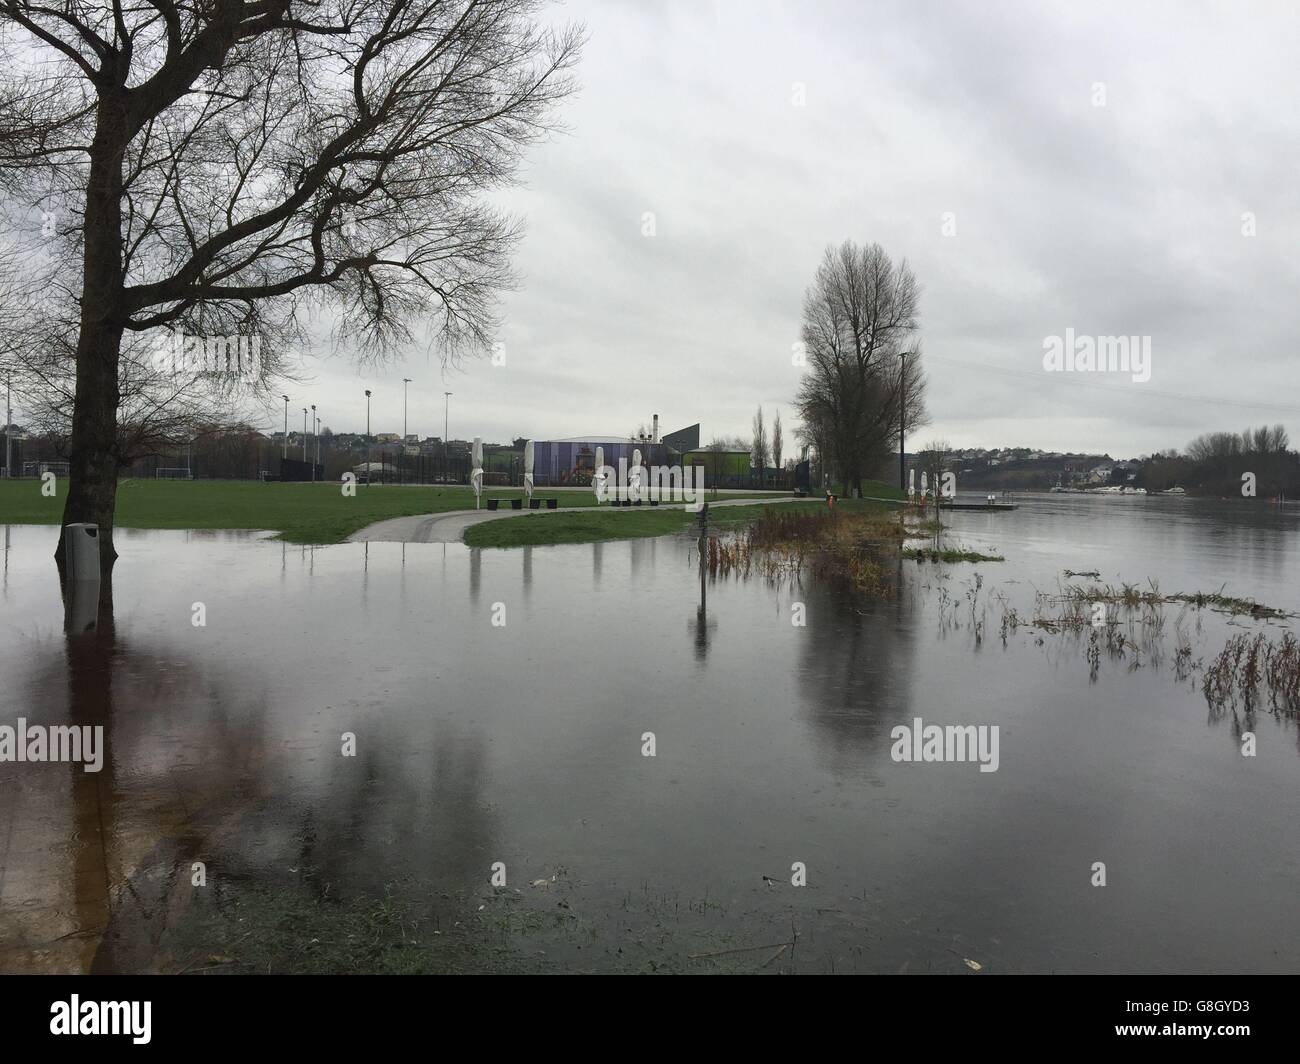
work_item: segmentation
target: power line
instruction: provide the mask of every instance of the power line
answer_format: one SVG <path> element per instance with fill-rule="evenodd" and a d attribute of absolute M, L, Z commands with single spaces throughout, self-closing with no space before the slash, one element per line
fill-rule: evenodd
<path fill-rule="evenodd" d="M 1010 376 L 1034 378 L 1039 381 L 1055 381 L 1058 377 L 1060 382 L 1094 388 L 1117 397 L 1139 398 L 1148 396 L 1181 401 L 1234 406 L 1247 409 L 1281 411 L 1300 415 L 1300 405 L 1280 403 L 1257 403 L 1217 396 L 1212 397 L 1150 388 L 1145 384 L 1137 385 L 1138 390 L 1116 387 L 1084 376 L 1088 371 L 1055 374 L 1044 371 L 1022 370 L 997 366 L 976 361 L 955 359 L 923 353 L 922 360 L 931 360 L 950 364 L 969 369 L 975 369 Z"/>

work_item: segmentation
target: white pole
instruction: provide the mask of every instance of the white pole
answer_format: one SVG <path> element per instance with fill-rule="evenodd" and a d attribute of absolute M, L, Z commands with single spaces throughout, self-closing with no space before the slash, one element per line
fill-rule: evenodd
<path fill-rule="evenodd" d="M 11 433 L 12 415 L 11 401 L 12 397 L 12 371 L 7 371 L 6 375 L 7 391 L 5 428 L 6 442 L 5 478 L 12 478 L 12 437 Z"/>

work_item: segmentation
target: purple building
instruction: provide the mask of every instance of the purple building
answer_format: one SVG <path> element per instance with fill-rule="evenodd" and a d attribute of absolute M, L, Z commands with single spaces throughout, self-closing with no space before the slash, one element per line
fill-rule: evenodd
<path fill-rule="evenodd" d="M 632 440 L 626 437 L 600 436 L 589 436 L 553 441 L 534 441 L 534 478 L 537 486 L 590 486 L 595 468 L 596 447 L 603 448 L 605 464 L 618 470 L 620 459 L 625 459 L 628 467 L 632 466 L 634 451 L 640 449 L 644 466 L 673 464 L 677 457 L 664 443 Z"/>

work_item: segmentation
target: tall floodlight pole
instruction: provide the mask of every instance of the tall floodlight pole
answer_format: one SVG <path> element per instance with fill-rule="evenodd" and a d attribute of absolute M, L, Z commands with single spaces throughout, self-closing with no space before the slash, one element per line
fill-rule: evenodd
<path fill-rule="evenodd" d="M 449 441 L 448 437 L 449 415 L 449 398 L 453 393 L 449 391 L 444 391 L 445 407 L 444 434 L 443 443 L 444 441 L 444 483 L 449 473 Z"/>
<path fill-rule="evenodd" d="M 282 458 L 287 459 L 288 436 L 287 431 L 287 423 L 289 399 L 287 395 L 282 395 L 285 405 L 284 423 L 283 446 L 283 451 Z"/>
<path fill-rule="evenodd" d="M 905 426 L 905 353 L 900 353 L 900 424 L 899 449 L 900 490 L 906 493 L 904 438 Z"/>
<path fill-rule="evenodd" d="M 318 457 L 318 439 L 315 432 L 316 424 L 316 404 L 311 404 L 312 418 L 312 431 L 313 439 L 316 443 L 317 459 Z M 315 462 L 313 462 L 311 482 L 315 482 Z"/>
<path fill-rule="evenodd" d="M 366 456 L 367 454 L 367 462 L 366 485 L 370 487 L 372 472 L 371 463 L 372 453 L 370 443 L 370 401 L 372 393 L 370 389 L 366 389 L 365 394 L 367 401 L 366 441 L 367 445 Z"/>
<path fill-rule="evenodd" d="M 307 459 L 307 408 L 302 409 L 304 417 L 303 425 L 302 448 L 302 461 L 305 463 Z"/>
<path fill-rule="evenodd" d="M 320 466 L 320 420 L 317 415 L 314 428 L 315 428 L 314 435 L 316 447 L 315 460 L 315 465 Z"/>
<path fill-rule="evenodd" d="M 407 420 L 407 387 L 411 382 L 411 378 L 403 378 L 403 408 L 404 412 L 403 421 L 403 434 L 401 456 L 401 482 L 405 482 L 406 451 L 408 431 Z"/>
<path fill-rule="evenodd" d="M 7 370 L 6 375 L 7 396 L 6 401 L 6 416 L 5 425 L 6 445 L 5 474 L 6 478 L 12 478 L 12 433 L 11 429 L 12 421 L 12 372 Z"/>

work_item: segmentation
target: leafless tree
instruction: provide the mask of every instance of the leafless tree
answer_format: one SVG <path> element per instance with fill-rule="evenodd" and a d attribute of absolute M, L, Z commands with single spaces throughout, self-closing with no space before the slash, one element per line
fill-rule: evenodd
<path fill-rule="evenodd" d="M 768 460 L 768 443 L 761 404 L 757 409 L 753 421 L 753 436 L 751 446 L 751 459 L 753 466 L 758 471 L 759 487 L 763 487 L 765 470 Z"/>
<path fill-rule="evenodd" d="M 1188 444 L 1186 450 L 1188 458 L 1195 462 L 1209 462 L 1222 458 L 1235 457 L 1243 454 L 1242 438 L 1233 432 L 1215 432 L 1200 435 Z"/>
<path fill-rule="evenodd" d="M 951 446 L 947 440 L 932 440 L 924 445 L 918 453 L 918 464 L 920 471 L 925 477 L 925 491 L 937 499 L 942 495 L 944 474 L 950 471 L 950 458 Z M 921 490 L 921 484 L 917 484 L 917 492 Z"/>
<path fill-rule="evenodd" d="M 425 335 L 446 361 L 485 351 L 496 326 L 496 296 L 513 282 L 508 261 L 518 223 L 484 203 L 482 194 L 511 180 L 524 147 L 552 129 L 555 105 L 569 94 L 582 35 L 580 27 L 548 28 L 537 17 L 539 0 L 45 0 L 0 0 L 0 180 L 11 201 L 40 211 L 46 314 L 70 314 L 67 360 L 71 365 L 70 483 L 63 520 L 99 523 L 102 568 L 111 572 L 117 477 L 127 449 L 119 431 L 124 384 L 137 339 L 163 328 L 201 337 L 259 337 L 267 356 L 258 368 L 260 382 L 287 363 L 287 345 L 302 338 L 305 321 L 335 310 L 334 342 L 351 344 L 363 358 L 378 358 Z"/>
<path fill-rule="evenodd" d="M 779 471 L 782 467 L 783 441 L 781 416 L 779 410 L 774 414 L 771 436 L 771 446 L 772 464 Z"/>
<path fill-rule="evenodd" d="M 860 492 L 862 480 L 884 460 L 904 415 L 909 430 L 925 422 L 924 383 L 916 337 L 920 288 L 906 261 L 895 264 L 877 243 L 862 247 L 848 240 L 837 248 L 828 248 L 804 299 L 802 337 L 808 365 L 795 400 L 803 423 L 823 445 L 847 491 Z"/>
<path fill-rule="evenodd" d="M 1280 454 L 1287 451 L 1289 446 L 1289 436 L 1287 430 L 1282 424 L 1278 423 L 1271 427 L 1261 426 L 1252 431 L 1248 430 L 1243 435 L 1243 443 L 1249 438 L 1249 443 L 1244 449 L 1250 452 L 1264 454 Z"/>

